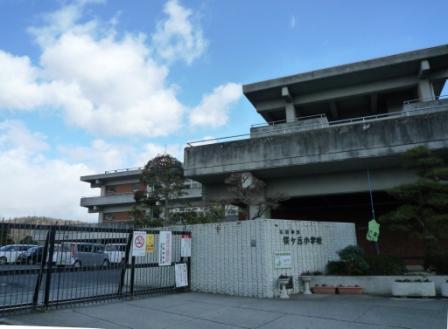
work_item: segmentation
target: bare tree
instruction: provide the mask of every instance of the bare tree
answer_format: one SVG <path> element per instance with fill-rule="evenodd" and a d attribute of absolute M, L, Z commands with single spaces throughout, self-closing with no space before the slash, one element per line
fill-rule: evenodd
<path fill-rule="evenodd" d="M 233 173 L 225 179 L 225 183 L 229 186 L 228 189 L 232 196 L 229 202 L 240 207 L 240 210 L 243 214 L 245 218 L 252 220 L 263 216 L 267 211 L 278 208 L 281 202 L 289 198 L 285 195 L 280 193 L 266 197 L 265 193 L 266 183 L 260 179 L 254 176 L 250 173 Z M 249 210 L 251 207 L 256 210 L 251 214 Z"/>

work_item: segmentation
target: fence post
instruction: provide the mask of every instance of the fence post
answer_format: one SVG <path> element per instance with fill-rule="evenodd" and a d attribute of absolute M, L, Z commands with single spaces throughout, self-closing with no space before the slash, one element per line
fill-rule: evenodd
<path fill-rule="evenodd" d="M 133 233 L 132 228 L 129 233 L 125 251 L 125 259 L 122 269 L 120 277 L 120 279 L 118 291 L 118 295 L 123 295 L 123 290 L 125 278 L 126 270 L 128 266 L 130 254 L 131 252 L 131 246 L 133 235 Z"/>
<path fill-rule="evenodd" d="M 135 272 L 135 256 L 132 256 L 131 271 L 131 275 L 130 290 L 131 298 L 134 297 L 134 290 Z"/>
<path fill-rule="evenodd" d="M 49 252 L 47 265 L 46 274 L 45 293 L 44 300 L 44 304 L 45 308 L 48 308 L 50 295 L 51 278 L 52 274 L 53 256 L 54 250 L 54 246 L 56 231 L 56 226 L 52 226 L 50 229 L 49 234 Z"/>
<path fill-rule="evenodd" d="M 42 280 L 44 271 L 46 265 L 48 260 L 47 258 L 49 246 L 50 236 L 50 231 L 47 231 L 47 233 L 44 247 L 43 252 L 43 256 L 41 262 L 39 273 L 37 278 L 34 292 L 33 297 L 33 308 L 36 308 L 38 304 L 38 298 Z"/>

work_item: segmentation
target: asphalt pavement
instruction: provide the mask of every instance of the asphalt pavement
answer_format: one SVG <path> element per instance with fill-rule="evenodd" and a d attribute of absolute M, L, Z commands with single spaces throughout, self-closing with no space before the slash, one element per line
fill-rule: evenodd
<path fill-rule="evenodd" d="M 45 313 L 33 313 L 0 319 L 4 323 L 21 325 L 60 326 L 116 329 L 121 328 L 150 329 L 201 328 L 213 329 L 236 328 L 244 329 L 253 328 L 267 329 L 272 328 L 285 329 L 290 328 L 305 329 L 365 329 L 447 329 L 447 319 L 448 299 L 398 299 L 363 295 L 359 296 L 335 296 L 315 295 L 308 296 L 300 295 L 288 300 L 247 298 L 197 293 L 182 293 L 123 301 L 118 301 L 100 304 L 89 304 L 68 309 L 52 310 Z"/>
<path fill-rule="evenodd" d="M 121 273 L 121 269 L 116 267 L 109 267 L 111 268 L 85 271 L 72 271 L 68 268 L 66 269 L 62 268 L 59 272 L 52 273 L 51 279 L 50 300 L 60 300 L 109 294 L 117 293 Z M 39 269 L 39 265 L 0 265 L 0 306 L 27 304 L 31 303 L 36 285 Z M 44 293 L 46 276 L 44 274 L 42 281 L 40 292 L 40 299 L 42 300 Z"/>

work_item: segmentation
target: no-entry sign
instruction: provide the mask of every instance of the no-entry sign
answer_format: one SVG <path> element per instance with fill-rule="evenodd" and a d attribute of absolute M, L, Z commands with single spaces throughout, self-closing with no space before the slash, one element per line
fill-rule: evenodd
<path fill-rule="evenodd" d="M 132 256 L 145 256 L 146 252 L 146 232 L 144 231 L 135 231 L 133 232 L 132 251 Z"/>

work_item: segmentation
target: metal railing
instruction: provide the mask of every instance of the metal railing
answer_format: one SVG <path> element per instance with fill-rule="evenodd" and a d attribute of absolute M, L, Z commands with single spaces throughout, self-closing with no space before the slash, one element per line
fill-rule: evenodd
<path fill-rule="evenodd" d="M 352 118 L 330 121 L 323 123 L 319 122 L 315 123 L 301 124 L 301 128 L 304 130 L 308 130 L 333 127 L 372 122 L 388 119 L 410 116 L 431 110 L 435 110 L 446 111 L 448 107 L 448 102 L 442 104 L 430 104 L 430 105 L 411 110 L 391 112 L 374 115 L 364 116 Z M 227 142 L 248 139 L 252 136 L 250 133 L 243 134 L 223 137 L 204 140 L 193 141 L 186 143 L 188 148 L 195 147 L 207 144 L 222 142 Z M 256 134 L 255 138 L 270 136 L 276 132 L 285 134 L 291 132 L 297 132 L 294 125 L 286 127 L 281 127 L 270 129 L 268 133 L 264 134 L 261 132 Z M 448 96 L 442 96 L 437 99 L 446 99 Z M 271 126 L 279 125 L 279 121 L 275 121 L 276 123 Z M 260 123 L 254 127 L 261 127 Z M 265 126 L 270 126 L 270 123 L 266 123 Z"/>
<path fill-rule="evenodd" d="M 403 102 L 403 105 L 414 104 L 414 103 L 425 102 L 437 101 L 438 100 L 448 99 L 448 95 L 438 95 L 440 96 L 436 96 L 435 99 L 430 98 L 426 99 L 414 98 L 416 99 L 407 100 Z"/>
<path fill-rule="evenodd" d="M 129 168 L 117 169 L 109 171 L 105 171 L 104 174 L 108 174 L 121 173 L 131 171 L 141 170 L 144 168 L 140 167 L 136 167 L 132 168 Z"/>
<path fill-rule="evenodd" d="M 261 123 L 251 125 L 251 128 L 255 128 L 267 126 L 274 126 L 280 124 L 284 124 L 288 122 L 285 120 L 278 120 L 276 121 L 272 121 Z M 296 123 L 298 121 L 304 121 L 306 120 L 319 118 L 321 119 L 325 117 L 326 119 L 326 114 L 324 113 L 320 113 L 322 114 L 318 114 L 306 116 L 296 117 L 296 121 L 290 123 L 292 124 Z"/>
<path fill-rule="evenodd" d="M 181 236 L 190 235 L 190 232 L 172 231 L 172 256 L 170 264 L 159 266 L 158 244 L 160 231 L 116 225 L 54 225 L 20 222 L 2 221 L 0 227 L 0 314 L 22 310 L 43 309 L 67 304 L 92 302 L 110 299 L 127 298 L 142 294 L 165 293 L 183 291 L 190 287 L 176 288 L 175 264 L 185 263 L 189 271 L 190 257 L 181 257 Z M 136 258 L 131 255 L 133 230 L 144 231 L 152 235 L 154 247 L 144 256 Z"/>

